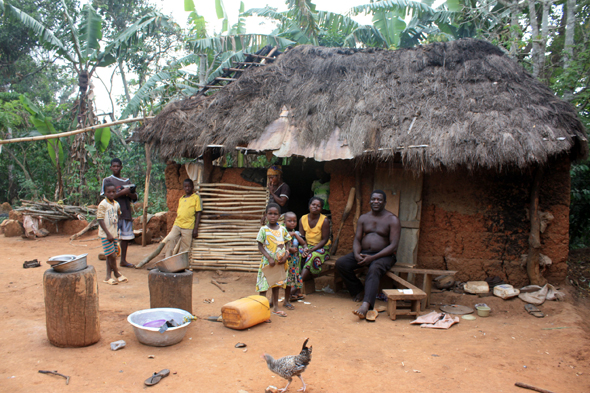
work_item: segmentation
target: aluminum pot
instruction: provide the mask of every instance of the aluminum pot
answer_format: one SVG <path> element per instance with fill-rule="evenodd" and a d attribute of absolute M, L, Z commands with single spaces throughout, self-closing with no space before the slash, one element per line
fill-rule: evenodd
<path fill-rule="evenodd" d="M 133 327 L 136 336 L 139 342 L 145 345 L 160 347 L 174 345 L 181 341 L 184 337 L 191 321 L 184 322 L 184 317 L 191 317 L 190 313 L 184 310 L 175 308 L 153 308 L 137 311 L 128 316 L 127 320 Z M 172 319 L 180 326 L 168 328 L 164 333 L 160 333 L 158 327 L 147 327 L 143 325 L 156 320 L 170 320 Z"/>
<path fill-rule="evenodd" d="M 156 267 L 162 272 L 169 273 L 174 273 L 182 271 L 189 267 L 189 263 L 188 250 L 187 252 L 183 252 L 164 259 L 156 263 Z"/>
<path fill-rule="evenodd" d="M 69 254 L 65 254 L 63 255 L 55 256 L 48 259 L 47 262 L 49 265 L 54 266 L 62 263 L 71 261 L 76 258 L 76 255 Z"/>
<path fill-rule="evenodd" d="M 77 256 L 73 259 L 56 265 L 53 265 L 53 269 L 57 272 L 64 273 L 74 272 L 85 269 L 87 266 L 87 254 L 82 254 Z"/>

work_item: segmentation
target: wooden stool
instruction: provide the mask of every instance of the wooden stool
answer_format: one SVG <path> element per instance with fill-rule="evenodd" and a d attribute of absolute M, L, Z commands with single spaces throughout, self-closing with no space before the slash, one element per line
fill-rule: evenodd
<path fill-rule="evenodd" d="M 420 301 L 426 298 L 426 293 L 418 288 L 390 272 L 386 272 L 387 276 L 393 279 L 396 284 L 407 289 L 412 289 L 413 294 L 406 294 L 397 289 L 386 289 L 382 291 L 387 297 L 387 308 L 389 315 L 392 320 L 396 320 L 397 315 L 413 315 L 418 316 L 420 313 Z M 404 301 L 410 301 L 411 305 L 410 309 L 398 307 L 397 300 Z"/>
<path fill-rule="evenodd" d="M 47 334 L 50 344 L 59 347 L 83 347 L 91 345 L 99 341 L 101 337 L 100 333 L 99 312 L 98 283 L 94 266 L 88 266 L 84 269 L 76 272 L 66 273 L 55 272 L 52 268 L 45 271 L 43 278 Z"/>
<path fill-rule="evenodd" d="M 193 272 L 189 270 L 175 273 L 166 273 L 162 272 L 157 269 L 154 269 L 149 272 L 148 279 L 150 298 L 150 308 L 176 308 L 184 310 L 192 314 L 192 292 Z"/>
<path fill-rule="evenodd" d="M 391 272 L 399 274 L 403 279 L 408 279 L 409 274 L 419 275 L 423 275 L 423 279 L 422 290 L 426 293 L 427 297 L 422 300 L 421 305 L 422 310 L 426 309 L 430 305 L 431 291 L 432 276 L 447 275 L 454 276 L 458 271 L 444 270 L 426 269 L 422 269 L 404 266 L 393 266 L 390 270 Z"/>

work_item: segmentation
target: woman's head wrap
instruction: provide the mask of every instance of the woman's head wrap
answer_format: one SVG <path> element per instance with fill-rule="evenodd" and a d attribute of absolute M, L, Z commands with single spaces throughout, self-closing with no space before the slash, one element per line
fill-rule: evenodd
<path fill-rule="evenodd" d="M 281 176 L 282 174 L 282 167 L 279 165 L 271 165 L 267 171 L 267 176 Z"/>

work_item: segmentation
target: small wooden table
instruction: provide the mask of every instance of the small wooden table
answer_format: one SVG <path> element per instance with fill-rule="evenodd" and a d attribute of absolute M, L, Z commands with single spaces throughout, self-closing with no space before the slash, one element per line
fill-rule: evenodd
<path fill-rule="evenodd" d="M 422 290 L 426 293 L 426 298 L 423 299 L 421 303 L 421 309 L 423 310 L 427 308 L 430 304 L 431 292 L 431 283 L 433 276 L 448 275 L 454 276 L 458 271 L 447 270 L 425 269 L 416 268 L 405 266 L 394 266 L 390 270 L 390 272 L 396 273 L 402 278 L 407 280 L 409 274 L 420 274 L 424 275 L 423 280 Z"/>
<path fill-rule="evenodd" d="M 387 272 L 386 275 L 394 280 L 397 285 L 412 290 L 412 294 L 406 294 L 397 289 L 384 289 L 383 292 L 387 297 L 387 310 L 391 319 L 396 321 L 397 315 L 413 315 L 418 316 L 420 313 L 420 301 L 427 297 L 426 293 L 400 277 L 391 272 Z M 409 309 L 405 308 L 398 308 L 397 300 L 404 301 L 410 301 L 411 305 Z"/>

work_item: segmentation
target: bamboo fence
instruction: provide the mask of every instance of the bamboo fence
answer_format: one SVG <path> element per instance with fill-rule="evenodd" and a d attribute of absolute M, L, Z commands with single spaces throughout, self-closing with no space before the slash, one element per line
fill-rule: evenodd
<path fill-rule="evenodd" d="M 190 268 L 197 270 L 226 270 L 256 272 L 261 258 L 256 241 L 257 234 L 260 228 L 260 219 L 264 213 L 268 198 L 268 191 L 264 188 L 221 183 L 199 183 L 196 188 L 202 200 L 203 207 L 202 218 L 200 222 L 198 238 L 192 241 Z"/>

